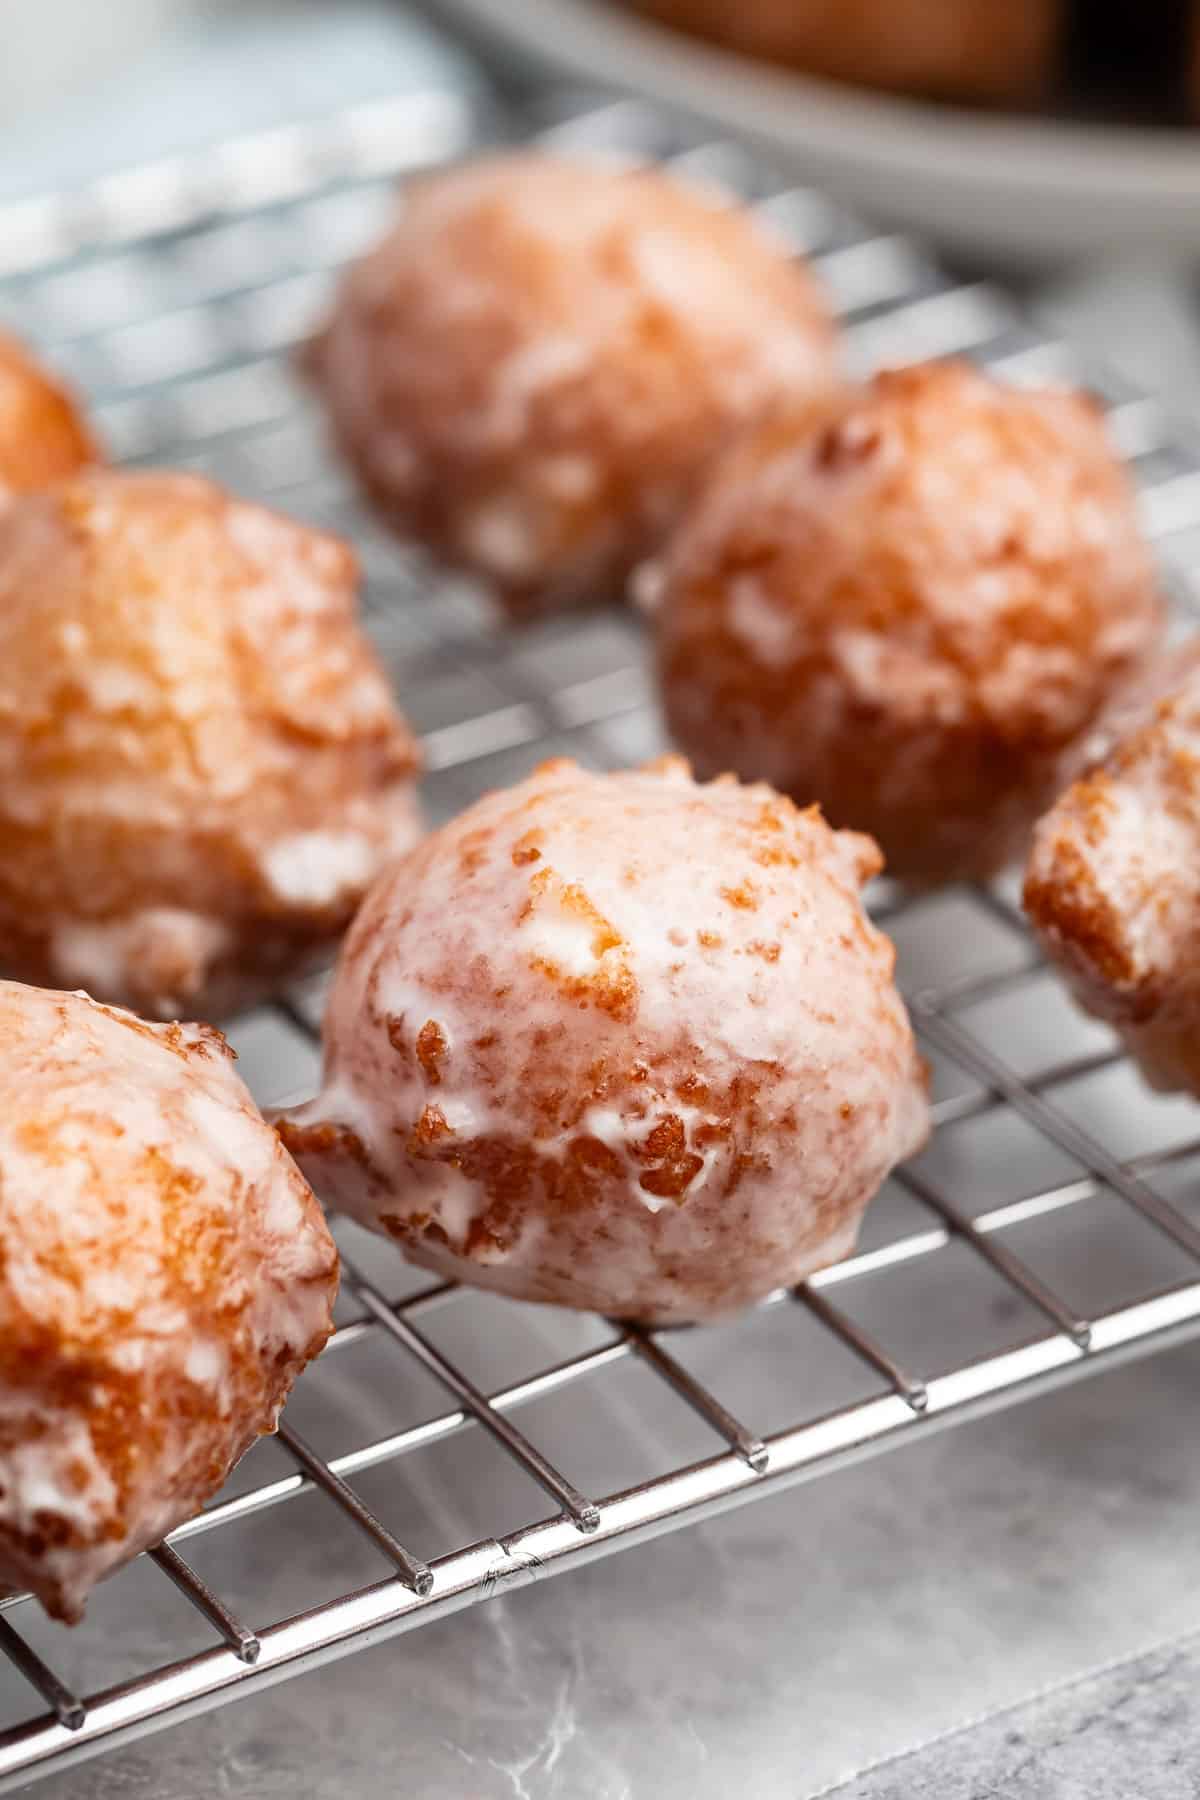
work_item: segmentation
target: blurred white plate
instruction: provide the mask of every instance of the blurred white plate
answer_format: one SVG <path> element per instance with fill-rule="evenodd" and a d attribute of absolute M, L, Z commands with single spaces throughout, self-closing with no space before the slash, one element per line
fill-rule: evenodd
<path fill-rule="evenodd" d="M 1102 127 L 936 107 L 799 76 L 687 39 L 595 0 L 437 0 L 436 11 L 495 49 L 505 49 L 539 70 L 666 101 L 775 150 L 804 177 L 874 214 L 972 252 L 1035 260 L 1134 248 L 1200 255 L 1200 131 Z"/>

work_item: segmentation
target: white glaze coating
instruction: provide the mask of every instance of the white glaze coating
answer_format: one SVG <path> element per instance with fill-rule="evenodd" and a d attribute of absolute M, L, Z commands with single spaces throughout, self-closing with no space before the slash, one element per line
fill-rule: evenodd
<path fill-rule="evenodd" d="M 596 776 L 567 763 L 548 764 L 514 789 L 487 797 L 396 865 L 371 893 L 346 944 L 327 1011 L 324 1090 L 281 1129 L 327 1198 L 399 1240 L 417 1262 L 517 1295 L 663 1320 L 724 1314 L 846 1252 L 865 1206 L 888 1171 L 922 1142 L 928 1121 L 923 1075 L 892 975 L 894 951 L 862 913 L 858 886 L 879 864 L 870 841 L 829 829 L 762 786 L 697 785 L 679 759 L 640 771 Z"/>
<path fill-rule="evenodd" d="M 337 1257 L 316 1203 L 294 1164 L 252 1103 L 220 1035 L 203 1026 L 151 1026 L 87 997 L 0 983 L 0 1585 L 31 1586 L 55 1616 L 76 1618 L 94 1582 L 197 1510 L 251 1441 L 271 1428 L 293 1379 L 329 1335 Z"/>
<path fill-rule="evenodd" d="M 1118 1027 L 1152 1085 L 1200 1093 L 1200 652 L 1190 648 L 1168 660 L 1139 708 L 1122 709 L 1102 762 L 1083 773 L 1037 827 L 1026 876 L 1025 903 L 1049 953 L 1059 963 L 1084 1007 Z"/>

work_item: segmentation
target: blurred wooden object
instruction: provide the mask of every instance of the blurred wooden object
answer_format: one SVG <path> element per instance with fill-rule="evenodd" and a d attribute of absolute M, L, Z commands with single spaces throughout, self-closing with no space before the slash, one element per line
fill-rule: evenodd
<path fill-rule="evenodd" d="M 725 0 L 632 0 L 635 9 L 664 23 L 747 54 L 785 63 L 803 71 L 858 85 L 937 98 L 996 103 L 1032 101 L 1046 91 L 1053 77 L 1064 17 L 1063 0 L 742 0 L 734 7 Z"/>

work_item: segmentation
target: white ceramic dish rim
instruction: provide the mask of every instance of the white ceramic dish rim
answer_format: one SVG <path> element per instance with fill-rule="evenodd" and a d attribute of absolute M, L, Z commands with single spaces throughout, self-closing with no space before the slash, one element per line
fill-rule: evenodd
<path fill-rule="evenodd" d="M 1185 255 L 1200 254 L 1200 130 L 1103 126 L 933 105 L 860 90 L 774 68 L 685 37 L 593 0 L 438 0 L 438 14 L 540 69 L 670 103 L 781 151 L 815 181 L 827 183 L 856 202 L 951 239 L 1037 255 L 1148 246 Z"/>

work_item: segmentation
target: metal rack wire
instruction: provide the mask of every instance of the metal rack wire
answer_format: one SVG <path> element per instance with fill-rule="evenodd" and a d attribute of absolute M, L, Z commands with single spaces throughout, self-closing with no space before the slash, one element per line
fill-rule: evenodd
<path fill-rule="evenodd" d="M 1200 1215 L 1185 1198 L 1200 1139 L 1188 1108 L 1146 1096 L 1104 1032 L 1072 1014 L 1026 936 L 1011 890 L 1003 885 L 912 901 L 882 890 L 877 909 L 899 944 L 901 975 L 934 1072 L 937 1130 L 932 1147 L 894 1178 L 871 1214 L 861 1252 L 726 1329 L 664 1334 L 520 1308 L 406 1274 L 389 1249 L 348 1234 L 340 1330 L 289 1406 L 266 1478 L 256 1450 L 207 1510 L 100 1592 L 92 1613 L 111 1613 L 69 1637 L 18 1596 L 0 1605 L 0 1642 L 14 1673 L 0 1713 L 0 1788 L 526 1582 L 1200 1331 Z M 636 620 L 618 609 L 502 635 L 469 585 L 434 575 L 363 516 L 287 363 L 341 263 L 378 229 L 396 177 L 464 151 L 496 128 L 456 94 L 431 92 L 235 144 L 202 163 L 168 163 L 0 212 L 0 314 L 90 390 L 102 431 L 125 459 L 193 466 L 354 537 L 368 569 L 368 621 L 425 741 L 434 818 L 560 750 L 596 764 L 627 762 L 661 747 Z M 955 284 L 905 239 L 872 233 L 743 151 L 637 105 L 566 102 L 524 127 L 571 147 L 664 159 L 759 204 L 821 268 L 862 366 L 962 351 L 1017 379 L 1081 375 L 1066 345 L 1046 341 L 992 286 Z M 1200 599 L 1200 459 L 1138 393 L 1100 381 L 1114 432 L 1137 469 L 1167 581 L 1185 608 Z M 231 1546 L 259 1520 L 301 1518 L 303 1500 L 321 1496 L 371 1562 L 368 1580 L 335 1557 L 338 1588 L 297 1610 L 254 1600 L 252 1575 L 312 1539 L 310 1523 L 242 1553 Z M 315 1071 L 319 981 L 236 1024 L 231 1036 L 264 1103 L 306 1086 Z M 420 1457 L 472 1437 L 522 1482 L 483 1493 L 497 1520 L 472 1530 L 450 1467 L 414 1476 Z M 618 1372 L 640 1373 L 636 1406 L 610 1407 L 591 1462 L 555 1425 L 555 1396 L 585 1408 Z M 621 1483 L 625 1435 L 649 1446 L 651 1473 Z M 942 1306 L 946 1331 L 923 1340 L 914 1328 Z M 169 1630 L 161 1607 L 172 1592 L 186 1603 Z"/>

